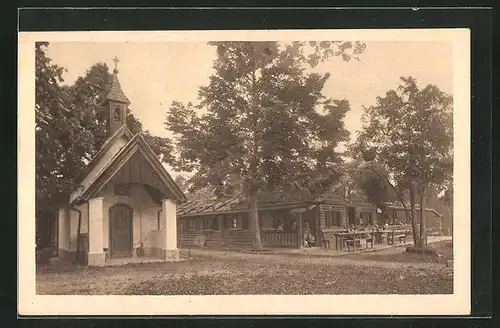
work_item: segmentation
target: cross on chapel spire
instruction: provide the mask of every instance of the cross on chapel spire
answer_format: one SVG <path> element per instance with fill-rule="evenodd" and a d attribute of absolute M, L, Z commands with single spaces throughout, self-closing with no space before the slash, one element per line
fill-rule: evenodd
<path fill-rule="evenodd" d="M 118 79 L 118 71 L 117 66 L 119 59 L 115 56 L 112 60 L 114 61 L 115 65 L 111 79 L 111 83 L 109 91 L 107 96 L 105 105 L 107 108 L 107 131 L 108 137 L 113 136 L 115 132 L 119 130 L 122 126 L 126 125 L 126 121 L 128 110 L 128 106 L 130 102 L 126 96 L 121 88 L 120 83 Z"/>
<path fill-rule="evenodd" d="M 118 72 L 117 67 L 117 65 L 120 60 L 115 56 L 113 59 L 114 63 L 115 63 L 115 67 L 113 72 L 116 73 Z"/>

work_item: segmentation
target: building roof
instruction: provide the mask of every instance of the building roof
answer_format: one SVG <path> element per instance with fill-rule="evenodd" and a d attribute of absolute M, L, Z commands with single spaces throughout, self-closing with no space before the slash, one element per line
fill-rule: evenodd
<path fill-rule="evenodd" d="M 70 203 L 87 200 L 100 191 L 135 154 L 140 154 L 146 161 L 159 178 L 161 183 L 167 188 L 173 198 L 179 202 L 183 202 L 187 199 L 182 191 L 168 173 L 144 139 L 141 134 L 136 134 L 110 158 L 98 172 L 96 172 L 90 177 L 89 182 L 82 186 L 81 188 L 71 195 Z"/>
<path fill-rule="evenodd" d="M 122 89 L 117 75 L 118 71 L 115 69 L 113 73 L 112 78 L 111 86 L 106 99 L 109 100 L 130 104 L 129 100 L 124 93 Z"/>
<path fill-rule="evenodd" d="M 223 212 L 234 211 L 238 205 L 245 201 L 245 197 L 217 197 L 215 194 L 213 189 L 207 187 L 188 194 L 187 197 L 187 201 L 177 207 L 177 215 L 183 215 L 208 214 L 216 212 Z"/>
<path fill-rule="evenodd" d="M 259 209 L 271 209 L 287 207 L 302 207 L 314 204 L 324 203 L 329 201 L 348 206 L 352 204 L 363 206 L 376 206 L 368 202 L 366 195 L 361 195 L 359 191 L 346 197 L 344 196 L 341 183 L 337 183 L 331 187 L 328 191 L 317 197 L 306 191 L 302 191 L 298 190 L 291 193 L 277 192 L 259 192 L 258 197 Z M 206 187 L 194 192 L 187 194 L 187 198 L 186 202 L 177 207 L 177 215 L 182 217 L 206 215 L 212 215 L 228 213 L 245 212 L 249 211 L 249 207 L 245 196 L 241 195 L 227 196 L 218 197 L 214 192 L 213 188 Z M 404 210 L 401 204 L 391 203 L 386 203 L 390 209 L 399 210 Z M 424 210 L 439 216 L 441 215 L 434 210 L 426 207 Z"/>
<path fill-rule="evenodd" d="M 221 196 L 216 195 L 213 188 L 205 187 L 187 195 L 187 201 L 176 209 L 178 216 L 211 215 L 219 213 L 236 212 L 244 212 L 249 210 L 249 206 L 247 202 L 247 198 L 243 195 Z M 318 198 L 306 190 L 295 190 L 291 192 L 261 192 L 257 195 L 259 207 L 268 209 L 286 206 L 306 206 L 315 203 L 322 202 L 324 198 Z"/>
<path fill-rule="evenodd" d="M 133 136 L 133 135 L 129 128 L 125 125 L 124 125 L 116 131 L 111 137 L 107 138 L 101 148 L 91 160 L 81 174 L 80 173 L 76 179 L 76 183 L 81 183 L 85 177 L 89 174 L 99 161 L 101 161 L 110 148 L 115 144 L 117 139 L 123 138 L 128 142 Z"/>

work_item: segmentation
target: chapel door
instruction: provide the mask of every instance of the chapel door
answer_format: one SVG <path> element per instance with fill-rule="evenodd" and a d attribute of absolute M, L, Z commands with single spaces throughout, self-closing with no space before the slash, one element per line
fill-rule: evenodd
<path fill-rule="evenodd" d="M 128 205 L 122 204 L 117 204 L 109 209 L 110 235 L 110 252 L 112 257 L 128 257 L 132 255 L 132 219 L 133 211 Z"/>

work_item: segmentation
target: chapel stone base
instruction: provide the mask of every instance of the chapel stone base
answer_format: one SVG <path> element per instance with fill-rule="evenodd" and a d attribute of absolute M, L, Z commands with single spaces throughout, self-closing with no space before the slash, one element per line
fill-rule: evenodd
<path fill-rule="evenodd" d="M 105 264 L 105 254 L 104 252 L 101 252 L 97 253 L 88 253 L 88 265 L 91 266 L 104 266 Z"/>

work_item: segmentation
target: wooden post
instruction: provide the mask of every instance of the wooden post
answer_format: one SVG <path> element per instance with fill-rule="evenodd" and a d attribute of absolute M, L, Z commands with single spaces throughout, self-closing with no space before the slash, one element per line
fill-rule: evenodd
<path fill-rule="evenodd" d="M 224 221 L 223 215 L 217 215 L 216 218 L 216 230 L 221 230 L 222 232 L 223 228 L 223 223 L 224 225 L 223 219 Z"/>
<path fill-rule="evenodd" d="M 297 227 L 298 239 L 297 237 L 298 243 L 298 247 L 299 249 L 303 247 L 303 238 L 302 221 L 302 212 L 299 212 L 299 217 Z"/>

